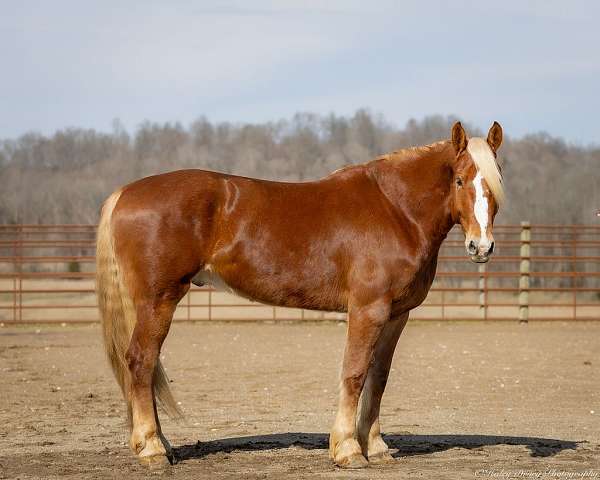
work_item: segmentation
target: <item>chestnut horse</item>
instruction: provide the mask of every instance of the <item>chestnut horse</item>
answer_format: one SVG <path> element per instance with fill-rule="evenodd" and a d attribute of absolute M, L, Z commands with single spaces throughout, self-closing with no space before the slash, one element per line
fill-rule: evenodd
<path fill-rule="evenodd" d="M 348 313 L 347 339 L 343 358 L 338 411 L 330 436 L 330 456 L 338 466 L 356 468 L 391 458 L 380 432 L 379 410 L 395 347 L 412 309 L 423 303 L 434 278 L 440 245 L 454 224 L 460 223 L 466 236 L 465 246 L 471 261 L 486 262 L 494 248 L 492 224 L 503 197 L 502 179 L 495 157 L 502 140 L 502 128 L 495 121 L 486 138 L 468 138 L 460 122 L 453 126 L 450 140 L 388 154 L 364 164 L 345 167 L 318 181 L 302 183 L 273 182 L 198 170 L 183 170 L 145 178 L 115 191 L 104 203 L 97 238 L 97 285 L 106 351 L 127 403 L 131 428 L 130 446 L 142 461 L 150 464 L 166 462 L 171 450 L 161 431 L 156 402 L 172 415 L 180 414 L 158 356 L 177 304 L 188 291 L 191 284 L 222 286 L 244 297 L 273 305 Z"/>

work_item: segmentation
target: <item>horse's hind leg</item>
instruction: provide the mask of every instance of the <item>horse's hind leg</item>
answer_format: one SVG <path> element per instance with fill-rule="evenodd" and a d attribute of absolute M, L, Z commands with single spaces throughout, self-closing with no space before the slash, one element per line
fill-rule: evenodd
<path fill-rule="evenodd" d="M 357 434 L 364 456 L 368 458 L 369 462 L 380 462 L 392 459 L 387 446 L 381 436 L 379 417 L 381 399 L 384 392 L 397 342 L 408 320 L 408 312 L 390 319 L 390 322 L 385 325 L 376 345 L 374 355 L 361 396 L 357 429 Z"/>
<path fill-rule="evenodd" d="M 137 321 L 127 353 L 127 359 L 131 376 L 131 383 L 129 391 L 132 411 L 132 431 L 129 445 L 144 463 L 168 463 L 169 447 L 168 443 L 162 434 L 156 410 L 156 400 L 154 396 L 153 385 L 161 346 L 168 332 L 176 305 L 186 291 L 177 291 L 170 295 L 162 295 L 151 298 L 136 299 Z"/>

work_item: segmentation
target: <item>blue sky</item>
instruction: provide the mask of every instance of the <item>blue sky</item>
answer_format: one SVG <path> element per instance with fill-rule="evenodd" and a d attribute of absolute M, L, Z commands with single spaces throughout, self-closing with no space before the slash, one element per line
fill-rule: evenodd
<path fill-rule="evenodd" d="M 401 127 L 410 117 L 419 119 L 429 114 L 453 114 L 484 129 L 495 119 L 502 123 L 508 135 L 515 137 L 542 130 L 579 144 L 600 144 L 600 1 L 498 1 L 494 2 L 374 1 L 141 1 L 0 1 L 2 12 L 0 19 L 0 138 L 15 137 L 31 129 L 47 134 L 69 125 L 110 131 L 113 118 L 119 118 L 130 131 L 145 119 L 156 121 L 181 121 L 184 125 L 203 115 L 214 121 L 259 122 L 289 117 L 298 111 L 350 114 L 362 106 L 383 114 L 391 122 Z"/>

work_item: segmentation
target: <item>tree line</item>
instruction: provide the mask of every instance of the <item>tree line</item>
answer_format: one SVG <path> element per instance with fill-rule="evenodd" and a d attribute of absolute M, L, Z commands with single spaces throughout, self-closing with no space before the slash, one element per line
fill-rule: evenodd
<path fill-rule="evenodd" d="M 198 168 L 283 181 L 304 181 L 321 177 L 344 165 L 364 162 L 380 154 L 415 145 L 421 145 L 447 138 L 455 117 L 431 116 L 418 121 L 411 120 L 402 128 L 395 127 L 381 116 L 365 110 L 359 110 L 351 117 L 300 113 L 288 120 L 258 124 L 214 123 L 202 117 L 185 127 L 178 123 L 143 123 L 131 134 L 115 119 L 110 133 L 78 128 L 68 128 L 47 136 L 31 132 L 18 138 L 0 141 L 0 223 L 97 223 L 100 204 L 115 188 L 141 177 L 182 168 Z M 500 155 L 507 193 L 508 203 L 497 219 L 501 223 L 513 223 L 526 219 L 536 223 L 597 223 L 595 212 L 600 206 L 600 148 L 576 146 L 544 133 L 531 134 L 518 139 L 507 136 Z M 484 133 L 468 126 L 470 134 L 480 135 Z"/>

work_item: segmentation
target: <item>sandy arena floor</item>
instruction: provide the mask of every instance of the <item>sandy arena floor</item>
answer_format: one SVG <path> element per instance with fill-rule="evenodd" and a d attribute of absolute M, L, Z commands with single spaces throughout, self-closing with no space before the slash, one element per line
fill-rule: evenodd
<path fill-rule="evenodd" d="M 260 324 L 175 324 L 163 350 L 164 361 L 188 421 L 183 425 L 164 419 L 163 428 L 175 449 L 177 464 L 164 470 L 149 472 L 139 465 L 128 449 L 124 405 L 101 348 L 99 326 L 47 326 L 5 327 L 0 329 L 0 478 L 129 478 L 166 476 L 176 478 L 355 478 L 364 479 L 433 478 L 452 479 L 485 478 L 600 478 L 600 323 L 532 323 L 524 327 L 514 323 L 410 323 L 401 338 L 383 404 L 382 423 L 396 460 L 392 463 L 352 472 L 338 469 L 327 459 L 327 433 L 335 415 L 337 382 L 345 331 L 344 325 L 328 324 L 274 325 Z"/>

